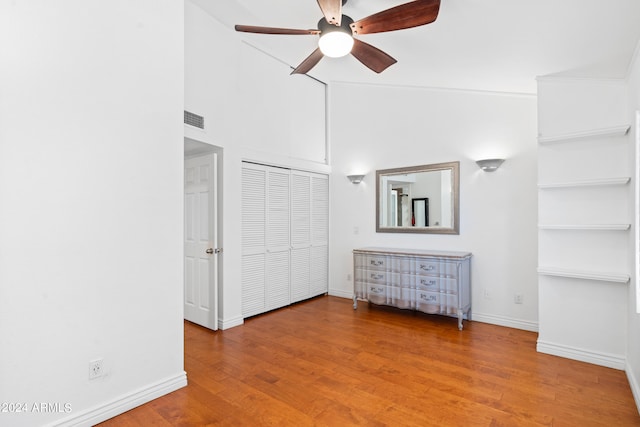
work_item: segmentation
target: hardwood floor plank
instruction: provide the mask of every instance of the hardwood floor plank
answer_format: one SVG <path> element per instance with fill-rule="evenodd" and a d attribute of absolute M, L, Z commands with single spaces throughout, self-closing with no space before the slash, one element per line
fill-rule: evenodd
<path fill-rule="evenodd" d="M 624 372 L 535 352 L 537 333 L 466 321 L 464 331 L 457 330 L 457 319 L 361 303 L 353 311 L 350 300 L 332 297 L 320 297 L 245 320 L 244 325 L 224 331 L 213 332 L 185 321 L 185 369 L 188 375 L 188 386 L 103 423 L 103 427 L 143 425 L 174 426 L 458 426 L 640 426 L 640 418 Z"/>

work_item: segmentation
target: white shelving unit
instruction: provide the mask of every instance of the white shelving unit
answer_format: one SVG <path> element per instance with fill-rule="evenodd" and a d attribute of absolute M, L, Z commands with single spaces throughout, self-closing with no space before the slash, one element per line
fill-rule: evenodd
<path fill-rule="evenodd" d="M 546 79 L 538 83 L 538 251 L 539 329 L 537 351 L 620 369 L 625 368 L 625 332 L 628 291 L 631 273 L 627 260 L 631 237 L 631 184 L 632 171 L 628 132 L 626 86 L 608 80 Z"/>
<path fill-rule="evenodd" d="M 615 178 L 607 178 L 584 180 L 565 182 L 538 184 L 538 188 L 542 190 L 553 189 L 575 188 L 586 187 L 611 186 L 619 186 L 629 184 L 631 177 L 617 177 Z"/>
<path fill-rule="evenodd" d="M 626 231 L 630 229 L 630 224 L 541 224 L 537 226 L 541 230 L 573 230 L 596 231 Z"/>
<path fill-rule="evenodd" d="M 577 270 L 573 270 L 550 267 L 538 267 L 538 274 L 559 277 L 580 279 L 602 281 L 607 282 L 627 284 L 630 279 L 629 275 L 614 273 L 607 273 L 587 271 Z"/>
<path fill-rule="evenodd" d="M 603 128 L 557 135 L 539 136 L 538 141 L 540 145 L 548 145 L 569 142 L 577 142 L 600 138 L 604 140 L 625 136 L 630 128 L 628 124 Z M 551 191 L 560 189 L 565 190 L 596 188 L 610 186 L 623 186 L 628 185 L 631 179 L 628 175 L 618 177 L 611 177 L 550 182 L 537 184 L 539 191 Z M 624 273 L 606 273 L 568 269 L 552 266 L 540 266 L 537 271 L 541 275 L 619 283 L 629 283 L 629 275 Z M 630 230 L 630 223 L 604 223 L 571 224 L 565 223 L 547 223 L 538 225 L 538 229 L 542 231 L 573 231 L 577 233 L 586 232 L 624 232 Z"/>
<path fill-rule="evenodd" d="M 612 137 L 623 136 L 630 130 L 630 124 L 590 130 L 559 135 L 543 136 L 538 136 L 538 142 L 541 144 L 550 144 L 567 142 L 579 140 L 606 137 Z"/>

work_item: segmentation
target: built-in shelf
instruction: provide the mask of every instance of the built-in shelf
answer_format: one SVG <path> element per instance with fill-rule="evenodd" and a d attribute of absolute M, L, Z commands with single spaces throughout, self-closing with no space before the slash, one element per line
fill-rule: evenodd
<path fill-rule="evenodd" d="M 538 273 L 542 275 L 589 280 L 601 281 L 617 283 L 628 283 L 630 279 L 629 275 L 612 273 L 605 273 L 575 270 L 571 270 L 548 267 L 538 267 Z"/>
<path fill-rule="evenodd" d="M 549 144 L 573 141 L 598 137 L 610 137 L 623 136 L 630 130 L 630 125 L 622 125 L 618 126 L 596 129 L 578 132 L 548 136 L 539 136 L 537 141 L 541 144 Z"/>
<path fill-rule="evenodd" d="M 580 180 L 554 183 L 538 184 L 538 189 L 570 188 L 577 187 L 604 186 L 627 185 L 630 181 L 631 177 L 616 177 L 614 178 L 604 178 L 598 179 Z"/>
<path fill-rule="evenodd" d="M 604 231 L 611 230 L 615 231 L 616 230 L 625 231 L 630 229 L 630 224 L 583 224 L 579 225 L 575 224 L 538 224 L 539 229 L 544 230 L 593 230 L 595 231 L 600 230 Z"/>

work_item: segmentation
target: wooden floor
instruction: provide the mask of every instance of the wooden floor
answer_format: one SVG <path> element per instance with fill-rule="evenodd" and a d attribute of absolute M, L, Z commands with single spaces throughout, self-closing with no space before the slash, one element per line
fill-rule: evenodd
<path fill-rule="evenodd" d="M 465 331 L 458 331 L 456 319 L 428 315 L 361 303 L 355 312 L 349 300 L 333 297 L 321 297 L 246 320 L 245 325 L 224 331 L 213 332 L 185 322 L 185 367 L 188 377 L 188 386 L 103 423 L 102 427 L 125 426 L 349 426 L 354 425 L 387 426 L 640 426 L 640 419 L 624 372 L 538 353 L 535 349 L 537 334 L 478 322 L 465 322 Z"/>

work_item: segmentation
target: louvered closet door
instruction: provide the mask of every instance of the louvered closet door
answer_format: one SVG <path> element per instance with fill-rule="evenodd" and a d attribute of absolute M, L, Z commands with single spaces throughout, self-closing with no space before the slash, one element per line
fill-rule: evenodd
<path fill-rule="evenodd" d="M 267 172 L 265 168 L 260 166 L 246 164 L 242 170 L 242 255 L 241 276 L 242 300 L 242 314 L 246 317 L 266 311 L 266 221 L 266 198 Z"/>
<path fill-rule="evenodd" d="M 328 176 L 259 165 L 244 163 L 242 174 L 242 302 L 243 316 L 246 317 L 277 308 L 326 292 L 328 288 L 328 180 Z"/>
<path fill-rule="evenodd" d="M 290 269 L 290 171 L 285 169 L 269 168 L 267 179 L 267 192 L 266 245 L 267 256 L 266 265 L 266 289 L 267 309 L 273 309 L 290 304 L 290 283 L 289 279 Z"/>
<path fill-rule="evenodd" d="M 292 302 L 300 301 L 311 297 L 310 285 L 311 271 L 310 273 L 311 249 L 311 177 L 308 173 L 292 171 L 291 178 L 291 259 L 292 266 L 291 271 L 291 296 Z"/>
<path fill-rule="evenodd" d="M 291 283 L 292 301 L 298 301 L 328 292 L 328 176 L 296 171 L 292 171 L 291 177 L 292 187 L 292 222 L 291 226 L 292 234 L 292 256 Z"/>
<path fill-rule="evenodd" d="M 328 176 L 315 174 L 311 178 L 311 248 L 310 287 L 312 296 L 328 292 L 328 245 L 329 223 L 329 193 Z"/>

